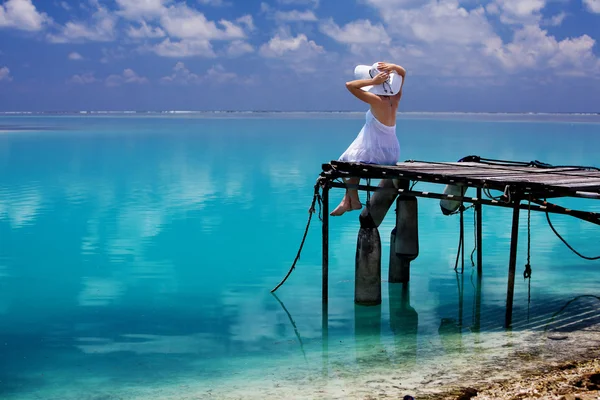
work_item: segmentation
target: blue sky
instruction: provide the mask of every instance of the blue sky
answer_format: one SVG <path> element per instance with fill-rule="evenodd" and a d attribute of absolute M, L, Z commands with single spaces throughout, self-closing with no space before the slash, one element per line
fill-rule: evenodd
<path fill-rule="evenodd" d="M 600 0 L 165 0 L 0 0 L 0 111 L 155 110 L 362 110 L 366 107 L 348 93 L 343 84 L 350 79 L 355 65 L 389 60 L 405 67 L 408 72 L 401 109 L 407 111 L 576 112 L 600 112 Z"/>

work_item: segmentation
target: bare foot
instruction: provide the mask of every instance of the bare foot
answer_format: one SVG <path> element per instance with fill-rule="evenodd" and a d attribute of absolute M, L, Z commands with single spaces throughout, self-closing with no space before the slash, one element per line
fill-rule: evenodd
<path fill-rule="evenodd" d="M 351 201 L 351 210 L 360 210 L 362 207 L 362 203 L 359 201 Z"/>
<path fill-rule="evenodd" d="M 329 214 L 332 216 L 340 216 L 344 214 L 345 212 L 353 210 L 352 209 L 352 205 L 348 202 L 342 202 Z"/>
<path fill-rule="evenodd" d="M 329 214 L 332 216 L 340 216 L 349 211 L 358 210 L 362 208 L 362 204 L 360 202 L 356 203 L 350 203 L 342 202 Z"/>

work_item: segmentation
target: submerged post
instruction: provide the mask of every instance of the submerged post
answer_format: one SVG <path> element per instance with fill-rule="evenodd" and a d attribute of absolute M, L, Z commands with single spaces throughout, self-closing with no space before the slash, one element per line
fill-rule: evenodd
<path fill-rule="evenodd" d="M 322 303 L 328 303 L 328 240 L 329 232 L 328 228 L 329 206 L 329 196 L 330 182 L 327 178 L 323 186 L 322 205 L 323 216 L 322 217 L 322 288 Z"/>
<path fill-rule="evenodd" d="M 512 315 L 513 307 L 514 289 L 516 264 L 518 237 L 520 203 L 520 199 L 516 198 L 513 203 L 513 210 L 512 227 L 509 262 L 509 271 L 507 293 L 506 309 L 505 328 L 509 328 L 512 323 Z"/>
<path fill-rule="evenodd" d="M 477 255 L 477 272 L 480 277 L 482 273 L 482 203 L 475 203 L 476 221 L 476 230 L 477 234 L 476 238 L 477 242 L 476 241 Z M 477 187 L 477 199 L 481 201 L 482 195 L 482 189 Z"/>
<path fill-rule="evenodd" d="M 412 196 L 400 195 L 397 200 L 396 213 L 396 226 L 392 232 L 390 242 L 390 255 L 389 282 L 394 283 L 407 283 L 410 279 L 410 262 L 418 256 L 419 247 L 418 236 L 418 206 L 416 197 Z"/>
<path fill-rule="evenodd" d="M 360 222 L 360 227 L 358 235 L 355 263 L 355 303 L 363 305 L 377 305 L 381 303 L 381 241 L 378 228 L 398 194 L 393 181 L 389 179 L 381 180 L 378 186 L 378 190 L 372 196 L 367 206 L 361 213 L 359 218 Z"/>
<path fill-rule="evenodd" d="M 381 245 L 379 232 L 376 227 L 360 227 L 358 235 L 355 267 L 355 303 L 361 305 L 377 305 L 381 304 Z"/>

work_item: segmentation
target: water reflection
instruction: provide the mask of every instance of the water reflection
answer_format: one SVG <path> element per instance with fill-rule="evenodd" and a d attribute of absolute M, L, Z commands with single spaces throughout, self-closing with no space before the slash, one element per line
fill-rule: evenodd
<path fill-rule="evenodd" d="M 417 360 L 417 354 L 418 312 L 410 305 L 410 283 L 399 284 L 395 283 L 388 283 L 390 327 L 394 337 L 394 341 L 396 353 L 395 356 L 396 360 L 409 368 L 416 364 Z"/>
<path fill-rule="evenodd" d="M 504 210 L 484 210 L 484 277 L 454 274 L 457 221 L 440 215 L 438 201 L 420 201 L 422 254 L 411 266 L 411 285 L 387 284 L 381 307 L 355 307 L 352 289 L 357 221 L 351 217 L 331 222 L 330 303 L 323 307 L 320 294 L 320 225 L 312 226 L 299 266 L 276 298 L 267 293 L 286 273 L 300 240 L 320 164 L 340 152 L 346 133 L 360 127 L 362 116 L 355 121 L 225 121 L 161 122 L 133 119 L 103 127 L 101 123 L 64 132 L 0 137 L 0 341 L 0 396 L 53 398 L 45 390 L 68 391 L 72 375 L 85 374 L 80 392 L 118 396 L 131 385 L 165 384 L 172 381 L 226 382 L 233 377 L 255 377 L 258 383 L 268 370 L 275 381 L 286 381 L 297 369 L 311 378 L 310 370 L 319 370 L 326 379 L 388 370 L 420 378 L 445 355 L 465 360 L 480 348 L 500 348 L 506 341 L 503 325 L 506 294 L 507 219 Z M 534 270 L 530 310 L 526 282 L 517 281 L 513 333 L 578 329 L 597 323 L 599 304 L 582 298 L 555 315 L 573 295 L 595 293 L 600 282 L 594 267 L 577 262 L 537 217 L 532 215 L 532 258 Z M 403 151 L 422 159 L 458 159 L 469 142 L 479 153 L 497 147 L 518 159 L 532 158 L 511 148 L 515 137 L 507 134 L 494 143 L 465 124 L 445 128 L 457 131 L 464 142 L 445 134 L 444 124 L 435 123 L 430 134 L 405 138 Z M 561 232 L 578 232 L 574 243 L 584 248 L 596 237 L 597 230 L 558 216 L 553 222 Z M 405 131 L 420 131 L 427 122 L 403 121 Z M 93 382 L 111 382 L 116 389 L 112 394 Z M 392 221 L 382 223 L 382 232 L 392 231 Z M 472 235 L 465 233 L 466 246 L 471 245 Z M 430 149 L 433 136 L 440 150 Z"/>

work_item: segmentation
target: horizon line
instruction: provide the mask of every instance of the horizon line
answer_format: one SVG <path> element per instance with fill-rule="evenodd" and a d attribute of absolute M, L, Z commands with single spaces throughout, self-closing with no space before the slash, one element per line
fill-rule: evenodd
<path fill-rule="evenodd" d="M 313 110 L 293 110 L 288 111 L 278 110 L 79 110 L 77 111 L 0 111 L 0 115 L 21 115 L 44 114 L 48 115 L 55 114 L 83 115 L 92 114 L 222 114 L 250 114 L 254 113 L 259 114 L 273 113 L 288 114 L 300 113 L 309 114 L 352 114 L 356 113 L 361 114 L 366 111 L 336 110 L 338 111 L 326 110 L 321 111 Z M 405 114 L 484 114 L 507 115 L 590 115 L 588 116 L 600 115 L 600 111 L 596 112 L 579 112 L 575 111 L 567 112 L 558 112 L 542 111 L 538 112 L 530 111 L 440 111 L 399 111 L 398 115 Z"/>

